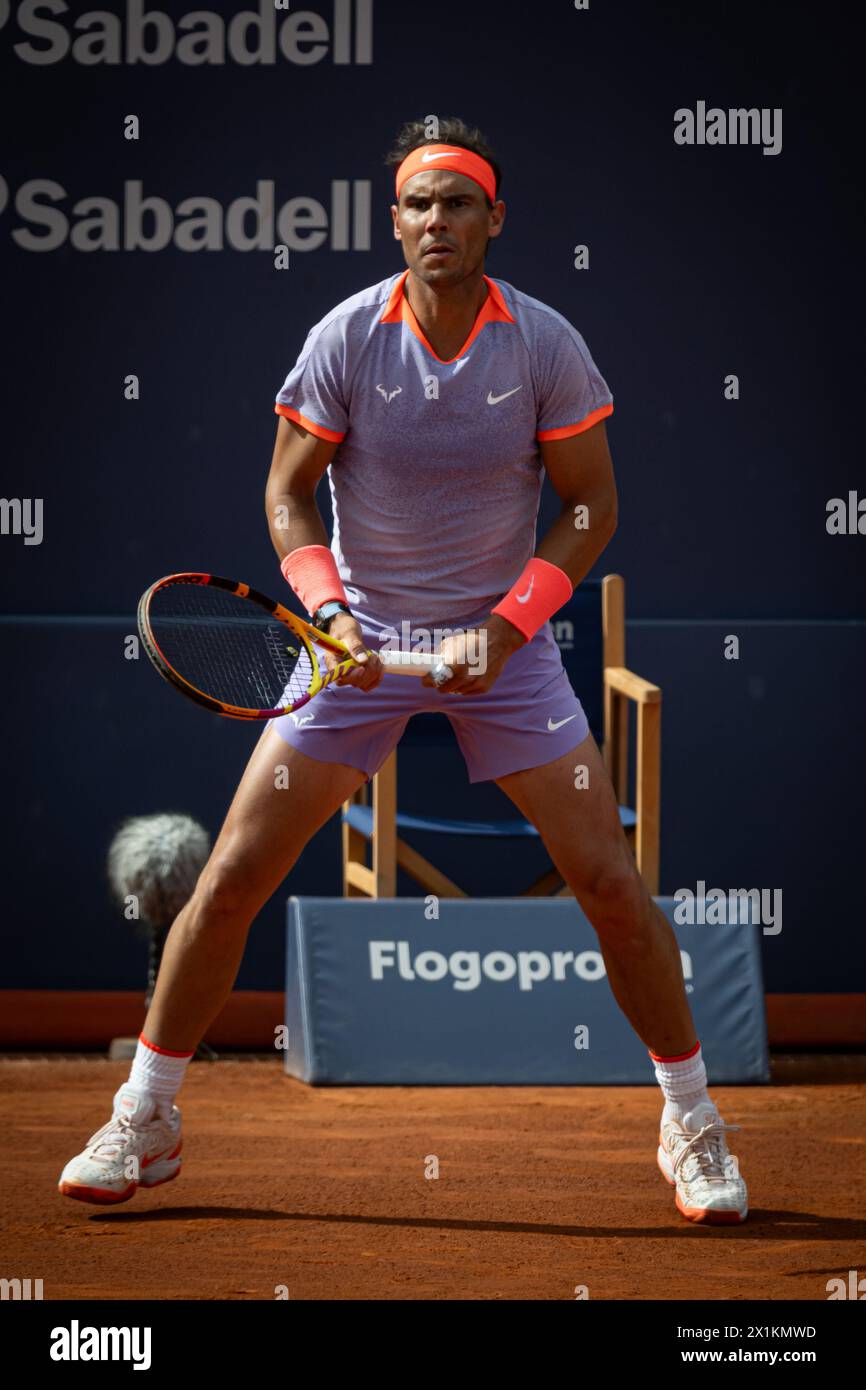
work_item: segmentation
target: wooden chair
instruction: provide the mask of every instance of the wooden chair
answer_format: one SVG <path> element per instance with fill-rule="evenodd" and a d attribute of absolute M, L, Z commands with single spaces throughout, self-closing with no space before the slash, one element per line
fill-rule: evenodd
<path fill-rule="evenodd" d="M 625 667 L 625 585 L 620 575 L 610 575 L 601 580 L 584 581 L 552 624 L 570 680 L 583 705 L 615 789 L 623 827 L 650 893 L 659 893 L 661 689 L 634 674 Z M 343 896 L 395 897 L 398 866 L 427 892 L 445 897 L 467 896 L 461 888 L 402 838 L 401 831 L 417 831 L 491 838 L 539 838 L 536 828 L 523 818 L 491 821 L 469 821 L 406 815 L 397 811 L 397 749 L 371 780 L 342 805 Z M 637 709 L 635 789 L 634 810 L 628 804 L 629 702 Z M 526 890 L 525 896 L 569 895 L 559 872 L 553 867 Z M 444 716 L 421 714 L 410 720 L 405 739 L 414 725 L 430 719 L 440 728 Z M 444 737 L 454 738 L 447 724 Z"/>

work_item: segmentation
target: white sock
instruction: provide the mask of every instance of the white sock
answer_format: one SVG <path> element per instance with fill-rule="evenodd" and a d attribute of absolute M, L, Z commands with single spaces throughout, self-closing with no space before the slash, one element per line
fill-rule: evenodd
<path fill-rule="evenodd" d="M 713 1104 L 707 1092 L 707 1075 L 699 1041 L 690 1053 L 678 1057 L 666 1058 L 649 1052 L 654 1065 L 656 1078 L 665 1098 L 662 1123 L 673 1119 L 681 1122 L 686 1114 L 702 1102 Z"/>
<path fill-rule="evenodd" d="M 169 1052 L 146 1040 L 142 1034 L 139 1039 L 128 1082 L 131 1087 L 154 1098 L 158 1102 L 160 1109 L 170 1109 L 183 1080 L 186 1068 L 194 1052 L 183 1053 Z"/>

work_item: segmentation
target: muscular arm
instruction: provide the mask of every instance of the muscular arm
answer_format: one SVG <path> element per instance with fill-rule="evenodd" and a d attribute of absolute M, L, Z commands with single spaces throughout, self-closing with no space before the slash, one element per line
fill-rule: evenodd
<path fill-rule="evenodd" d="M 320 439 L 293 421 L 281 416 L 278 423 L 276 440 L 265 495 L 265 504 L 270 536 L 280 560 L 293 550 L 306 545 L 329 545 L 329 540 L 315 500 L 316 488 L 338 448 L 338 443 Z"/>
<path fill-rule="evenodd" d="M 601 421 L 587 431 L 559 440 L 541 442 L 541 450 L 545 469 L 562 503 L 561 513 L 537 546 L 536 556 L 562 569 L 575 588 L 590 570 L 613 536 L 617 522 L 617 499 L 612 463 L 606 437 L 605 423 Z M 525 636 L 502 615 L 493 613 L 485 625 L 494 650 L 509 653 L 525 643 Z M 467 691 L 481 688 L 476 680 Z"/>
<path fill-rule="evenodd" d="M 320 439 L 293 421 L 281 416 L 278 423 L 276 441 L 265 496 L 265 506 L 270 536 L 280 561 L 292 551 L 307 545 L 329 545 L 329 539 L 315 500 L 316 487 L 336 452 L 337 443 Z M 383 671 L 377 655 L 368 653 L 360 626 L 354 617 L 339 612 L 329 627 L 329 634 L 344 644 L 362 664 L 338 680 L 337 684 L 349 684 L 365 690 L 373 689 L 382 678 Z M 325 652 L 322 659 L 329 670 L 336 664 L 337 658 Z"/>
<path fill-rule="evenodd" d="M 542 442 L 540 447 L 546 472 L 563 505 L 560 515 L 543 537 L 537 548 L 536 556 L 563 569 L 575 588 L 587 574 L 612 538 L 617 526 L 617 495 L 604 420 L 585 432 L 562 439 Z M 586 507 L 585 515 L 574 510 Z"/>

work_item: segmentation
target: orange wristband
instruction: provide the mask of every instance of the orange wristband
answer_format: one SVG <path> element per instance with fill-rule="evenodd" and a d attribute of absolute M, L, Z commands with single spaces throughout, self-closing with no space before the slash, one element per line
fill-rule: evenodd
<path fill-rule="evenodd" d="M 338 600 L 349 604 L 338 571 L 336 561 L 330 549 L 321 545 L 310 545 L 296 549 L 285 556 L 279 568 L 287 582 L 292 588 L 308 613 L 312 614 L 327 601 Z"/>
<path fill-rule="evenodd" d="M 530 640 L 541 627 L 571 598 L 574 587 L 566 574 L 558 566 L 534 556 L 528 563 L 518 580 L 492 611 L 506 619 Z"/>

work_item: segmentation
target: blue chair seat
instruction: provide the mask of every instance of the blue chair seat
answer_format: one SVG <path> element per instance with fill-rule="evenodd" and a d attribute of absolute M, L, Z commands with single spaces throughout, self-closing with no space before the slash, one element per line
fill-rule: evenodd
<path fill-rule="evenodd" d="M 397 830 L 412 830 L 448 834 L 510 838 L 519 837 L 539 838 L 537 829 L 523 818 L 491 821 L 469 821 L 415 816 L 398 812 L 396 818 Z M 369 806 L 353 803 L 343 813 L 343 820 L 369 840 L 373 833 L 373 809 Z M 625 830 L 636 826 L 636 814 L 629 808 L 620 806 L 619 811 L 621 823 Z"/>

